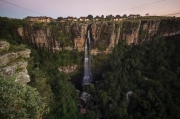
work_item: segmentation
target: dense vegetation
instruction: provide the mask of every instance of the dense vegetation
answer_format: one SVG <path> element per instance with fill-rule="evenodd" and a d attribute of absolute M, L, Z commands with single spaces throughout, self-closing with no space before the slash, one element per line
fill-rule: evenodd
<path fill-rule="evenodd" d="M 75 90 L 75 89 L 72 85 L 68 80 L 70 79 L 70 75 L 65 74 L 61 73 L 57 70 L 59 65 L 60 66 L 67 63 L 71 59 L 75 59 L 70 57 L 67 50 L 67 52 L 59 52 L 52 54 L 51 54 L 47 51 L 44 49 L 40 49 L 38 50 L 32 49 L 32 56 L 30 60 L 29 61 L 29 73 L 31 76 L 31 80 L 30 85 L 33 87 L 37 88 L 41 95 L 46 98 L 45 101 L 51 109 L 49 114 L 44 116 L 44 118 L 53 117 L 51 118 L 58 119 L 60 118 L 65 119 L 72 118 L 79 119 L 81 116 L 77 107 L 78 99 L 78 94 Z M 62 60 L 61 62 L 58 60 Z"/>
<path fill-rule="evenodd" d="M 1 39 L 5 39 L 12 44 L 16 44 L 17 39 L 18 41 L 18 37 L 17 28 L 20 26 L 25 26 L 27 25 L 27 21 L 26 20 L 14 19 L 9 19 L 4 17 L 0 17 L 0 37 Z"/>
<path fill-rule="evenodd" d="M 43 101 L 43 100 L 39 94 L 36 90 L 36 89 L 29 86 L 24 86 L 21 84 L 14 82 L 14 77 L 5 77 L 0 75 L 0 87 L 1 85 L 0 96 L 0 118 L 3 119 L 27 119 L 31 118 L 35 119 L 35 118 L 39 119 L 41 118 L 43 113 L 48 112 L 48 108 L 46 108 L 46 104 Z"/>
<path fill-rule="evenodd" d="M 123 40 L 118 44 L 114 50 L 113 54 L 111 56 L 110 69 L 103 74 L 104 79 L 96 84 L 96 91 L 91 85 L 87 90 L 93 94 L 93 100 L 89 100 L 88 107 L 97 114 L 99 113 L 110 119 L 114 118 L 118 119 L 125 118 L 131 119 L 132 118 L 152 119 L 156 118 L 158 119 L 162 118 L 163 119 L 180 118 L 179 112 L 180 110 L 180 103 L 179 99 L 180 95 L 179 89 L 180 81 L 180 40 L 180 36 L 177 36 L 165 38 L 158 38 L 157 35 L 154 40 L 148 44 L 140 44 L 136 46 L 130 47 Z M 133 91 L 133 94 L 130 98 L 129 104 L 126 98 L 126 93 L 129 91 Z"/>

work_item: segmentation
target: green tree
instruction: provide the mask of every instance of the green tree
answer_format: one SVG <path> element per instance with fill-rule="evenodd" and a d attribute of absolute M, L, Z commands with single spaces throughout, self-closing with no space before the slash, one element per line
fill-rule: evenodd
<path fill-rule="evenodd" d="M 94 19 L 93 18 L 93 15 L 89 15 L 86 17 L 90 20 Z"/>
<path fill-rule="evenodd" d="M 111 20 L 114 16 L 112 15 L 107 15 L 106 18 L 107 20 Z"/>
<path fill-rule="evenodd" d="M 104 15 L 101 15 L 101 18 L 104 19 Z"/>
<path fill-rule="evenodd" d="M 93 111 L 88 111 L 86 115 L 85 114 L 85 119 L 95 119 L 96 117 L 96 113 Z"/>
<path fill-rule="evenodd" d="M 64 18 L 62 17 L 58 17 L 57 20 L 60 21 Z"/>
<path fill-rule="evenodd" d="M 55 80 L 53 83 L 53 91 L 56 96 L 55 98 L 57 107 L 53 109 L 55 110 L 52 110 L 55 118 L 68 119 L 72 119 L 70 118 L 77 119 L 81 119 L 82 117 L 77 107 L 77 105 L 78 99 L 77 101 L 78 94 L 75 90 L 73 86 L 68 82 L 60 80 Z"/>
<path fill-rule="evenodd" d="M 0 95 L 0 118 L 3 119 L 24 119 L 28 119 L 33 118 L 40 119 L 44 113 L 48 111 L 46 107 L 46 105 L 43 101 L 43 100 L 39 94 L 36 90 L 36 89 L 29 86 L 24 86 L 21 84 L 14 82 L 14 78 L 10 77 L 6 77 L 0 76 L 0 82 L 1 88 Z"/>
<path fill-rule="evenodd" d="M 125 14 L 122 16 L 125 18 L 127 18 L 127 15 Z"/>
<path fill-rule="evenodd" d="M 120 18 L 121 16 L 120 15 L 116 15 L 116 18 Z"/>

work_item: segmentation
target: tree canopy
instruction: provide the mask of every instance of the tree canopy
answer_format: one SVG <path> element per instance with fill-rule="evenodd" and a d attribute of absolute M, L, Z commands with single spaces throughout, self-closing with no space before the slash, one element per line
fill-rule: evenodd
<path fill-rule="evenodd" d="M 94 19 L 93 18 L 93 15 L 89 15 L 86 17 L 90 20 Z"/>
<path fill-rule="evenodd" d="M 0 118 L 3 119 L 27 119 L 34 118 L 39 119 L 41 118 L 43 114 L 48 112 L 48 108 L 46 108 L 46 104 L 44 103 L 42 98 L 38 92 L 37 93 L 36 89 L 29 86 L 24 86 L 21 84 L 14 82 L 14 78 L 12 77 L 8 77 L 0 76 L 0 82 L 1 88 L 0 95 Z"/>

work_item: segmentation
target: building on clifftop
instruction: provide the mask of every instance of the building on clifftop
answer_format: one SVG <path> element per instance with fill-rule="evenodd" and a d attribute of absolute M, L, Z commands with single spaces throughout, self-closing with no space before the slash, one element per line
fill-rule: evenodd
<path fill-rule="evenodd" d="M 29 17 L 24 18 L 31 22 L 49 22 L 53 21 L 53 18 L 44 16 L 35 16 L 37 17 L 31 16 L 27 16 Z"/>
<path fill-rule="evenodd" d="M 80 16 L 79 21 L 88 21 L 90 20 L 86 17 L 81 17 Z"/>
<path fill-rule="evenodd" d="M 138 14 L 130 14 L 128 17 L 128 19 L 135 18 L 139 18 L 141 16 Z"/>

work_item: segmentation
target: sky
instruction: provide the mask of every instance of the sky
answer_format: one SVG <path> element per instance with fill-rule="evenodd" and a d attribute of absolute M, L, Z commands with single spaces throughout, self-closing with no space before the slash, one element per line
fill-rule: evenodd
<path fill-rule="evenodd" d="M 79 18 L 79 17 L 83 16 L 87 16 L 90 14 L 94 16 L 94 17 L 98 15 L 99 16 L 104 15 L 104 16 L 112 14 L 113 15 L 121 15 L 121 16 L 125 14 L 127 15 L 132 14 L 139 14 L 144 17 L 146 13 L 149 13 L 149 15 L 154 15 L 159 16 L 173 14 L 175 14 L 172 16 L 179 16 L 180 18 L 180 5 L 180 0 L 0 0 L 0 16 L 2 17 L 17 18 L 24 18 L 28 16 L 46 16 L 54 18 L 61 17 L 66 17 L 71 16 Z M 178 15 L 174 13 L 179 13 Z M 2 2 L 5 1 L 7 2 Z"/>

